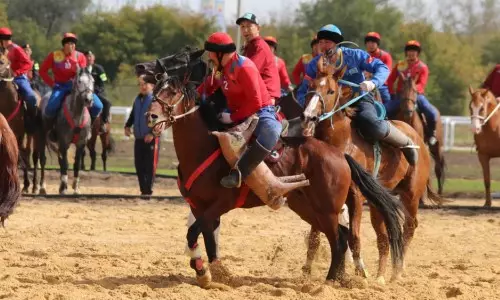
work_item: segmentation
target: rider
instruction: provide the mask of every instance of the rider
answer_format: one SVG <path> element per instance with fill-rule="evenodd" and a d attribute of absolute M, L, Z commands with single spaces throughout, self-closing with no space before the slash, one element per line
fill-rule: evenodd
<path fill-rule="evenodd" d="M 365 137 L 383 141 L 401 149 L 407 160 L 411 165 L 415 164 L 418 158 L 418 153 L 413 146 L 413 141 L 390 122 L 378 119 L 373 97 L 365 96 L 353 104 L 357 111 L 354 117 L 354 122 L 361 132 Z M 370 92 L 384 83 L 389 73 L 387 66 L 379 59 L 370 57 L 368 53 L 363 50 L 339 47 L 343 54 L 343 60 L 346 65 L 346 71 L 343 77 L 344 80 L 360 85 L 360 89 L 364 92 Z M 337 44 L 341 43 L 344 39 L 341 32 L 337 26 L 329 24 L 322 27 L 317 34 L 319 42 L 321 54 L 317 56 L 308 64 L 305 77 L 299 88 L 297 93 L 298 101 L 303 107 L 305 103 L 305 97 L 308 90 L 310 81 L 316 78 L 318 61 L 321 56 L 336 52 Z M 365 80 L 363 71 L 371 72 L 373 76 L 371 80 Z M 354 91 L 359 92 L 357 88 L 353 88 Z"/>
<path fill-rule="evenodd" d="M 288 91 L 293 92 L 293 88 L 294 88 L 290 81 L 285 62 L 282 58 L 278 57 L 276 54 L 278 43 L 275 37 L 271 36 L 267 36 L 263 38 L 270 47 L 275 58 L 275 63 L 278 69 L 279 73 L 280 81 L 282 92 L 287 90 Z"/>
<path fill-rule="evenodd" d="M 500 97 L 500 64 L 497 64 L 489 74 L 482 85 L 482 89 L 483 88 L 490 90 L 495 96 L 496 97 Z"/>
<path fill-rule="evenodd" d="M 103 108 L 101 116 L 100 129 L 100 133 L 106 133 L 106 125 L 109 121 L 109 117 L 110 113 L 111 103 L 105 96 L 105 82 L 107 82 L 107 76 L 103 67 L 99 64 L 95 64 L 95 56 L 92 51 L 89 50 L 85 52 L 88 64 L 87 67 L 94 79 L 94 92 L 99 98 L 103 104 Z"/>
<path fill-rule="evenodd" d="M 38 62 L 34 61 L 31 56 L 32 54 L 32 50 L 30 46 L 30 44 L 23 44 L 22 47 L 23 49 L 26 53 L 28 57 L 32 62 L 33 66 L 31 70 L 28 73 L 28 78 L 32 83 L 37 81 L 39 78 L 39 66 Z"/>
<path fill-rule="evenodd" d="M 417 78 L 416 85 L 418 94 L 416 99 L 418 108 L 420 109 L 425 116 L 428 126 L 428 130 L 430 134 L 429 141 L 429 145 L 434 145 L 437 141 L 435 137 L 436 122 L 438 114 L 437 110 L 433 107 L 424 95 L 429 74 L 429 70 L 426 64 L 419 59 L 419 55 L 421 51 L 421 46 L 419 42 L 415 40 L 411 40 L 406 43 L 404 50 L 406 58 L 406 61 L 399 61 L 397 64 L 392 70 L 387 82 L 388 87 L 391 94 L 391 100 L 386 106 L 388 116 L 392 116 L 396 115 L 400 105 L 400 100 L 396 94 L 401 92 L 403 87 L 399 74 L 400 72 L 406 76 L 406 77 Z M 398 82 L 396 91 L 394 89 L 394 84 L 397 79 Z"/>
<path fill-rule="evenodd" d="M 369 32 L 364 38 L 366 48 L 371 57 L 377 58 L 383 62 L 387 66 L 389 70 L 392 70 L 392 58 L 390 54 L 386 51 L 379 49 L 381 38 L 380 34 L 376 32 Z M 391 100 L 389 91 L 386 83 L 385 83 L 379 87 L 378 90 L 384 104 Z"/>
<path fill-rule="evenodd" d="M 36 115 L 37 101 L 36 96 L 30 84 L 28 77 L 28 73 L 32 67 L 32 63 L 25 51 L 11 40 L 12 36 L 12 32 L 9 28 L 3 27 L 0 30 L 0 43 L 1 47 L 8 50 L 8 58 L 10 62 L 10 67 L 14 75 L 14 81 L 18 87 L 18 89 L 22 99 L 27 103 L 27 111 L 28 117 L 32 118 Z"/>
<path fill-rule="evenodd" d="M 295 84 L 298 85 L 301 83 L 302 79 L 303 75 L 304 77 L 307 65 L 311 60 L 319 54 L 319 45 L 318 47 L 319 42 L 316 36 L 314 36 L 310 44 L 312 53 L 303 54 L 295 66 L 292 72 L 292 78 Z"/>
<path fill-rule="evenodd" d="M 45 109 L 45 119 L 47 128 L 51 131 L 50 138 L 55 141 L 56 137 L 53 129 L 58 111 L 65 96 L 71 92 L 72 88 L 72 81 L 75 76 L 79 68 L 85 68 L 87 64 L 85 56 L 80 52 L 75 50 L 77 40 L 77 36 L 72 33 L 65 33 L 62 40 L 63 49 L 50 52 L 43 62 L 40 69 L 40 75 L 46 84 L 53 88 L 52 93 Z M 91 122 L 93 123 L 96 118 L 102 110 L 103 106 L 99 98 L 94 94 L 92 107 L 90 108 Z M 51 68 L 54 78 L 50 77 L 48 72 Z"/>
<path fill-rule="evenodd" d="M 274 56 L 270 48 L 261 36 L 259 31 L 260 29 L 256 16 L 252 13 L 245 13 L 243 16 L 237 19 L 236 24 L 240 26 L 241 35 L 242 35 L 246 42 L 242 55 L 249 57 L 256 66 L 259 71 L 261 76 L 264 81 L 269 94 L 274 105 L 276 99 L 281 98 L 280 79 L 279 72 L 275 62 Z"/>
<path fill-rule="evenodd" d="M 277 143 L 282 127 L 281 123 L 276 119 L 274 107 L 270 96 L 255 64 L 249 59 L 236 53 L 236 47 L 232 39 L 227 33 L 217 32 L 208 37 L 204 47 L 215 66 L 215 71 L 222 72 L 222 77 L 215 80 L 208 79 L 198 87 L 198 93 L 205 96 L 212 94 L 220 86 L 227 99 L 227 104 L 230 111 L 221 113 L 220 120 L 224 124 L 240 123 L 255 113 L 259 118 L 258 125 L 254 132 L 256 139 L 250 144 L 242 155 L 234 169 L 230 171 L 229 175 L 222 178 L 221 183 L 224 187 L 229 188 L 239 187 L 241 183 L 271 151 Z"/>

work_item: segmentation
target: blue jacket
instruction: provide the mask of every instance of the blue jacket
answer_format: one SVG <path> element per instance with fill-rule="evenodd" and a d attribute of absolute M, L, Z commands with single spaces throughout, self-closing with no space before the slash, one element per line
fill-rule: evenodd
<path fill-rule="evenodd" d="M 371 79 L 375 84 L 377 88 L 381 87 L 386 81 L 390 73 L 389 69 L 382 61 L 377 58 L 372 58 L 365 50 L 340 47 L 343 53 L 344 59 L 344 64 L 347 65 L 347 69 L 342 79 L 358 84 L 359 84 L 365 80 L 363 72 L 364 70 L 373 74 L 373 78 Z M 317 62 L 322 54 L 315 56 L 307 65 L 306 70 L 306 75 L 311 78 L 316 78 L 317 72 Z M 308 90 L 309 82 L 305 77 L 298 89 L 297 94 L 298 101 L 303 107 L 305 100 L 305 96 Z"/>
<path fill-rule="evenodd" d="M 133 108 L 132 106 L 132 111 L 126 123 L 126 127 L 133 127 L 134 135 L 136 139 L 142 139 L 148 134 L 152 132 L 151 128 L 148 127 L 146 115 L 145 115 L 153 99 L 152 93 L 144 96 L 139 94 L 134 101 Z"/>

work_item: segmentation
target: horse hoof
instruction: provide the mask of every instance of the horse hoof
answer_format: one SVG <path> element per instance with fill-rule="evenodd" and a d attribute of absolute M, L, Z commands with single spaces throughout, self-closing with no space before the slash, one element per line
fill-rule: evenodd
<path fill-rule="evenodd" d="M 396 282 L 401 280 L 402 278 L 402 274 L 400 273 L 396 273 L 398 274 L 394 274 L 391 278 L 390 282 Z"/>
<path fill-rule="evenodd" d="M 229 284 L 231 280 L 232 276 L 231 272 L 229 270 L 226 266 L 224 266 L 220 260 L 216 260 L 211 263 L 210 262 L 209 269 L 212 277 L 212 281 L 227 284 Z"/>
<path fill-rule="evenodd" d="M 307 276 L 311 275 L 312 268 L 309 266 L 303 266 L 302 269 L 302 271 L 304 275 L 309 275 Z"/>
<path fill-rule="evenodd" d="M 77 189 L 73 191 L 75 192 L 72 194 L 76 195 L 79 195 L 80 193 L 81 192 Z"/>
<path fill-rule="evenodd" d="M 360 276 L 364 278 L 369 278 L 369 274 L 367 270 L 365 269 L 360 269 L 356 268 L 355 273 L 355 275 Z"/>
<path fill-rule="evenodd" d="M 26 185 L 22 190 L 22 193 L 25 194 L 29 193 L 29 189 Z"/>
<path fill-rule="evenodd" d="M 205 269 L 205 273 L 202 275 L 197 275 L 196 278 L 198 283 L 201 288 L 207 288 L 210 284 L 212 280 L 211 274 L 209 269 Z"/>
<path fill-rule="evenodd" d="M 376 283 L 378 283 L 380 285 L 384 285 L 386 284 L 385 279 L 383 276 L 380 276 L 376 278 Z"/>
<path fill-rule="evenodd" d="M 47 195 L 47 192 L 45 188 L 41 188 L 39 192 L 40 195 Z"/>
<path fill-rule="evenodd" d="M 35 195 L 39 193 L 40 191 L 39 187 L 33 187 L 32 192 L 32 194 L 36 194 Z"/>

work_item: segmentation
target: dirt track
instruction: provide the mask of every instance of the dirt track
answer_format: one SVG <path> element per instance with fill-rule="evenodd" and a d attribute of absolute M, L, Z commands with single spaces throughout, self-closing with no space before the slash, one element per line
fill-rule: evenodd
<path fill-rule="evenodd" d="M 0 232 L 1 248 L 0 298 L 11 299 L 330 299 L 443 299 L 456 296 L 456 299 L 497 299 L 500 292 L 500 242 L 498 238 L 500 214 L 465 211 L 421 211 L 416 235 L 407 262 L 408 275 L 400 282 L 381 287 L 370 279 L 366 288 L 355 277 L 353 289 L 334 287 L 323 284 L 327 271 L 328 253 L 323 247 L 311 278 L 302 278 L 301 267 L 305 258 L 304 237 L 309 227 L 286 207 L 275 213 L 266 208 L 233 211 L 222 218 L 221 251 L 223 262 L 233 273 L 230 290 L 203 290 L 195 285 L 194 274 L 188 267 L 188 258 L 184 255 L 185 229 L 188 207 L 182 202 L 130 201 L 88 201 L 84 202 L 24 200 L 7 222 L 7 232 Z M 372 275 L 375 271 L 377 254 L 374 233 L 365 212 L 363 222 L 363 256 Z M 347 271 L 352 274 L 352 265 Z"/>

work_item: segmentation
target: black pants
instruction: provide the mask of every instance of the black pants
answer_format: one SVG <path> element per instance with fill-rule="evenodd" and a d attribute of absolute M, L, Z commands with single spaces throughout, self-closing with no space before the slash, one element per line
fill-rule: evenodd
<path fill-rule="evenodd" d="M 155 138 L 150 143 L 146 143 L 142 138 L 135 140 L 134 149 L 134 159 L 136 171 L 138 178 L 140 189 L 142 195 L 151 195 L 155 176 L 158 159 L 159 149 L 159 138 Z"/>
<path fill-rule="evenodd" d="M 101 113 L 101 119 L 104 123 L 108 123 L 109 121 L 109 117 L 110 113 L 111 103 L 106 97 L 102 95 L 98 95 L 99 98 L 103 104 L 103 109 Z"/>

